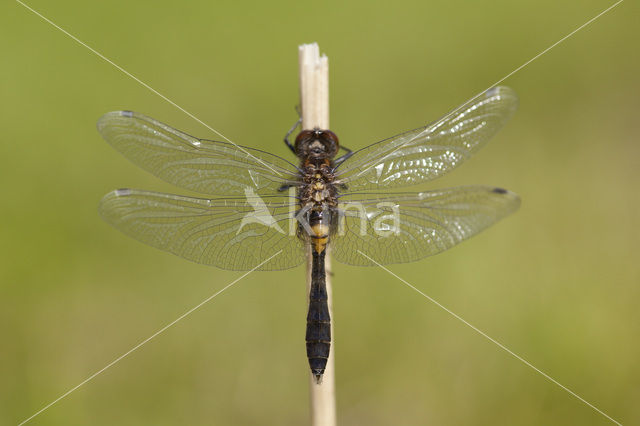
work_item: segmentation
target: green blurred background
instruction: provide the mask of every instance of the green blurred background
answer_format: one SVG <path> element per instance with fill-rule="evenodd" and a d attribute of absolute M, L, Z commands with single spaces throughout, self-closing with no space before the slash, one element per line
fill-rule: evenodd
<path fill-rule="evenodd" d="M 472 161 L 424 189 L 464 184 L 495 184 L 521 194 L 522 210 L 480 235 L 444 254 L 412 264 L 394 266 L 390 269 L 622 423 L 640 425 L 640 266 L 640 191 L 638 3 L 629 0 L 504 82 L 520 94 L 520 109 L 512 121 Z M 19 5 L 8 0 L 0 6 L 2 61 L 0 80 L 2 140 L 0 144 L 0 425 L 18 423 L 240 275 L 198 265 L 137 243 L 102 222 L 95 211 L 101 196 L 114 188 L 130 187 L 186 194 L 135 167 L 104 142 L 95 130 L 96 119 L 107 111 L 133 108 L 193 134 L 216 139 L 214 134 Z M 30 1 L 30 5 L 236 142 L 288 157 L 282 136 L 296 118 L 293 106 L 298 102 L 297 45 L 315 40 L 330 58 L 331 122 L 344 144 L 354 149 L 431 121 L 481 91 L 607 7 L 613 2 L 501 1 L 288 2 Z M 304 269 L 255 273 L 34 419 L 33 425 L 296 425 L 308 422 L 308 369 L 304 351 L 305 303 Z M 611 424 L 605 418 L 379 269 L 335 265 L 334 304 L 338 420 L 344 425 L 524 425 Z"/>

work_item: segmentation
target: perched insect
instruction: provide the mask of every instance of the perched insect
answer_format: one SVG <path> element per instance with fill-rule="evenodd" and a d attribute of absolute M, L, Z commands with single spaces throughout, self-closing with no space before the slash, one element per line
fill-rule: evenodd
<path fill-rule="evenodd" d="M 331 345 L 330 319 L 326 290 L 325 257 L 329 246 L 334 259 L 347 264 L 362 266 L 410 262 L 444 251 L 484 229 L 516 210 L 521 202 L 516 194 L 500 188 L 485 186 L 469 186 L 415 193 L 383 193 L 388 189 L 422 183 L 442 176 L 472 156 L 498 131 L 515 112 L 517 101 L 515 93 L 507 87 L 494 87 L 433 123 L 353 151 L 342 147 L 335 133 L 326 129 L 301 130 L 292 145 L 288 138 L 298 124 L 287 133 L 285 142 L 298 158 L 299 166 L 267 152 L 230 143 L 195 138 L 141 114 L 125 111 L 107 113 L 97 122 L 98 129 L 107 142 L 134 163 L 169 183 L 216 198 L 198 198 L 128 189 L 114 190 L 102 199 L 99 210 L 105 220 L 126 234 L 143 242 L 192 261 L 232 270 L 280 270 L 301 265 L 310 250 L 313 262 L 306 336 L 307 355 L 312 373 L 319 383 L 324 372 Z M 346 154 L 336 158 L 341 148 Z"/>

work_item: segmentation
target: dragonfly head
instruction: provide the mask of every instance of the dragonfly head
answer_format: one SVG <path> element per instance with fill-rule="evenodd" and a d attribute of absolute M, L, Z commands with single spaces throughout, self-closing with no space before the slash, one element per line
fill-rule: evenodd
<path fill-rule="evenodd" d="M 339 147 L 339 141 L 336 134 L 329 130 L 312 129 L 314 130 L 304 130 L 299 133 L 295 141 L 295 147 L 296 153 L 299 158 L 304 158 L 319 159 L 332 158 L 337 154 Z"/>

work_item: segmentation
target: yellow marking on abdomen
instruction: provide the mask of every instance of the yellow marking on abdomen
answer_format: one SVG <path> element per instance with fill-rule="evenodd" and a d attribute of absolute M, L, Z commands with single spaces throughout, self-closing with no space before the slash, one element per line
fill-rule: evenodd
<path fill-rule="evenodd" d="M 310 236 L 313 240 L 314 248 L 317 253 L 321 253 L 325 250 L 329 235 L 329 227 L 324 224 L 317 224 L 311 227 L 314 234 Z"/>

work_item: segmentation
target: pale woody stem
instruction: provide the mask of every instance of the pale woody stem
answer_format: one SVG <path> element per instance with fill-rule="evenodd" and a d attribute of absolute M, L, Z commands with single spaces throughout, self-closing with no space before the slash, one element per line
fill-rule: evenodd
<path fill-rule="evenodd" d="M 320 56 L 318 44 L 314 43 L 299 46 L 300 94 L 300 103 L 302 111 L 302 129 L 309 129 L 318 128 L 323 129 L 329 129 L 328 59 L 328 57 Z M 329 310 L 332 318 L 331 325 L 332 342 L 328 361 L 321 385 L 317 384 L 313 376 L 309 371 L 310 400 L 311 408 L 311 422 L 313 426 L 336 426 L 335 385 L 334 366 L 335 342 L 333 326 L 332 293 L 329 255 L 325 260 L 325 266 L 327 273 L 326 282 Z M 311 285 L 311 250 L 308 246 L 307 279 L 307 295 Z"/>

